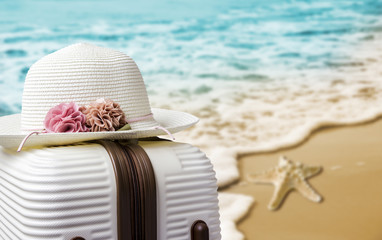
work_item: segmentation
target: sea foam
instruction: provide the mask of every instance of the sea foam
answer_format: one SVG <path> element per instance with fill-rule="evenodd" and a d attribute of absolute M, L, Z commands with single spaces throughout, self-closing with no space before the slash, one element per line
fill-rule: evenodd
<path fill-rule="evenodd" d="M 37 2 L 33 5 L 23 4 L 16 8 L 12 2 L 5 3 L 0 19 L 0 85 L 1 93 L 0 116 L 20 111 L 23 83 L 29 67 L 39 58 L 71 43 L 88 42 L 121 50 L 134 58 L 141 70 L 147 87 L 152 106 L 188 111 L 202 118 L 197 126 L 178 136 L 178 140 L 190 142 L 207 151 L 214 162 L 220 186 L 227 185 L 237 178 L 238 172 L 235 166 L 237 155 L 254 152 L 272 150 L 296 144 L 306 138 L 313 130 L 325 125 L 351 124 L 376 118 L 381 112 L 381 57 L 382 21 L 376 9 L 381 6 L 381 1 L 368 2 L 350 1 L 335 3 L 328 1 L 312 2 L 308 1 L 274 2 L 265 4 L 233 3 L 224 0 L 220 6 L 205 6 L 208 10 L 197 15 L 188 11 L 192 6 L 184 7 L 180 4 L 172 7 L 188 12 L 183 16 L 177 15 L 171 16 L 164 11 L 148 10 L 159 14 L 149 14 L 116 4 L 104 11 L 105 3 L 99 2 L 91 7 L 92 11 L 82 15 L 80 23 L 66 15 L 77 14 L 69 4 Z M 41 9 L 53 6 L 62 10 L 53 16 L 48 11 L 44 17 L 50 21 L 44 21 L 29 13 L 31 8 Z M 15 18 L 17 10 L 18 15 L 24 12 L 23 18 Z M 72 3 L 84 7 L 87 2 Z"/>
<path fill-rule="evenodd" d="M 374 119 L 381 115 L 382 89 L 381 79 L 382 49 L 380 43 L 382 39 L 381 0 L 371 1 L 301 1 L 233 1 L 223 0 L 216 3 L 200 1 L 189 3 L 178 1 L 147 2 L 126 5 L 124 1 L 112 0 L 95 2 L 81 1 L 4 1 L 0 10 L 0 116 L 20 112 L 23 85 L 26 73 L 32 64 L 45 55 L 73 43 L 88 42 L 120 50 L 133 57 L 141 70 L 147 86 L 152 106 L 186 111 L 200 117 L 201 121 L 193 128 L 175 135 L 178 141 L 188 142 L 202 148 L 212 160 L 217 175 L 219 186 L 227 186 L 238 178 L 237 159 L 239 155 L 274 150 L 295 145 L 308 138 L 313 131 L 323 126 L 354 124 Z M 222 206 L 222 221 L 226 225 L 223 239 L 243 239 L 242 235 L 235 231 L 235 223 L 252 204 L 251 198 L 237 195 L 220 195 Z M 233 211 L 242 206 L 240 215 L 225 214 L 231 205 Z"/>

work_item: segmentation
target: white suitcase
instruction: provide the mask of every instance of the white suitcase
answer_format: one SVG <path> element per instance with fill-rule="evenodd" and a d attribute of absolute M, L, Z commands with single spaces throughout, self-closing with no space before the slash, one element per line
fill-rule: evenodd
<path fill-rule="evenodd" d="M 217 190 L 215 174 L 208 158 L 199 149 L 187 144 L 154 139 L 151 140 L 121 144 L 117 142 L 106 141 L 73 145 L 30 149 L 25 149 L 22 153 L 0 148 L 0 239 L 12 239 L 33 240 L 38 239 L 61 240 L 102 240 L 111 239 L 115 240 L 142 239 L 180 240 L 195 239 L 221 239 L 218 209 Z M 129 150 L 113 150 L 115 147 Z M 131 166 L 120 167 L 127 162 Z M 143 161 L 145 155 L 150 161 Z M 121 156 L 121 151 L 125 151 L 125 156 Z M 134 169 L 135 173 L 128 172 Z M 122 186 L 122 182 L 128 185 Z"/>

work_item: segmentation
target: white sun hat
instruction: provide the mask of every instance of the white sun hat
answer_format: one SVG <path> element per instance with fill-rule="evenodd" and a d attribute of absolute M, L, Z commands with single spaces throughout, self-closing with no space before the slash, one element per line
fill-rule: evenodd
<path fill-rule="evenodd" d="M 100 139 L 129 139 L 150 137 L 169 134 L 181 131 L 197 123 L 198 118 L 190 114 L 182 112 L 162 109 L 151 108 L 142 76 L 136 64 L 132 58 L 121 52 L 114 50 L 83 43 L 79 43 L 61 49 L 44 57 L 31 66 L 25 81 L 22 102 L 22 113 L 0 117 L 0 146 L 7 148 L 13 148 L 19 146 L 26 136 L 30 135 L 24 146 L 61 145 L 84 141 Z M 79 105 L 86 105 L 101 98 L 110 99 L 119 104 L 126 117 L 131 129 L 127 130 L 103 132 L 50 133 L 44 133 L 44 120 L 49 110 L 62 103 L 74 102 Z M 35 131 L 39 134 L 29 135 Z"/>

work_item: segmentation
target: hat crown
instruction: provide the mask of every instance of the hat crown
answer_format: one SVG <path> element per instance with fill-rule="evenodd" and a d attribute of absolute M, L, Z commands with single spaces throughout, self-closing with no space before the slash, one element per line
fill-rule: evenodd
<path fill-rule="evenodd" d="M 136 64 L 132 58 L 123 53 L 118 51 L 89 44 L 79 43 L 64 48 L 48 55 L 44 57 L 31 66 L 26 77 L 24 88 L 22 103 L 21 124 L 22 130 L 27 132 L 44 128 L 43 123 L 47 112 L 53 107 L 64 102 L 75 102 L 79 105 L 86 105 L 100 98 L 109 99 L 119 103 L 127 118 L 127 119 L 140 117 L 151 113 L 151 110 L 144 82 L 140 72 Z M 132 129 L 151 127 L 158 125 L 153 118 L 131 124 Z"/>

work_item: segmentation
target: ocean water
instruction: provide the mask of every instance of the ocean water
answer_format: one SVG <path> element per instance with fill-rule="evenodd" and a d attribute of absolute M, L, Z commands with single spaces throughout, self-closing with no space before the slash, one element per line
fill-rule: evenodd
<path fill-rule="evenodd" d="M 200 147 L 208 153 L 214 163 L 220 185 L 228 184 L 238 177 L 235 160 L 238 154 L 270 150 L 297 143 L 305 138 L 315 129 L 324 125 L 350 124 L 373 119 L 382 113 L 382 0 L 322 1 L 318 0 L 290 1 L 273 0 L 269 1 L 179 1 L 173 0 L 132 3 L 125 1 L 12 1 L 2 0 L 0 4 L 0 116 L 20 112 L 24 78 L 31 64 L 45 55 L 73 43 L 88 42 L 123 51 L 135 59 L 144 76 L 152 106 L 187 111 L 202 118 L 197 126 L 185 132 L 176 135 L 180 141 L 187 141 Z"/>

